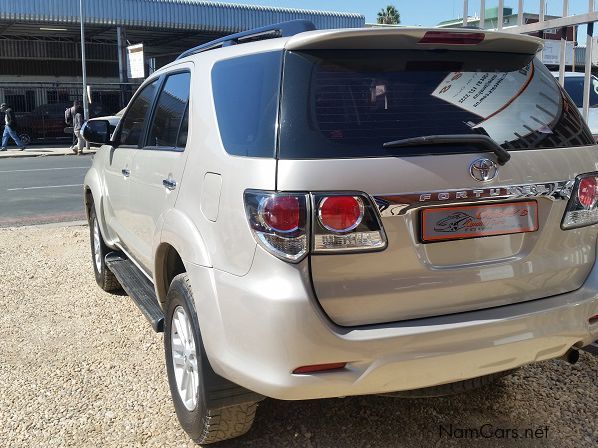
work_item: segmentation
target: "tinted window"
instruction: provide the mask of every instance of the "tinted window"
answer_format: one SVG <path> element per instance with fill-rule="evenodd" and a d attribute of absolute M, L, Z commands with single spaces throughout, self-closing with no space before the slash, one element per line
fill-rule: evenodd
<path fill-rule="evenodd" d="M 149 136 L 148 146 L 173 147 L 177 146 L 177 139 L 182 120 L 189 97 L 190 83 L 190 72 L 184 72 L 171 75 L 167 77 L 163 88 L 160 94 Z"/>
<path fill-rule="evenodd" d="M 124 116 L 120 132 L 120 145 L 130 145 L 139 146 L 140 140 L 142 136 L 144 126 L 147 112 L 152 103 L 158 85 L 157 80 L 143 88 L 139 95 L 135 98 Z"/>
<path fill-rule="evenodd" d="M 577 109 L 563 93 L 545 66 L 530 56 L 504 53 L 438 52 L 399 50 L 288 52 L 285 61 L 281 115 L 280 158 L 375 157 L 391 155 L 430 154 L 480 151 L 477 147 L 463 145 L 383 149 L 385 142 L 421 136 L 445 134 L 486 134 L 507 149 L 551 148 L 594 144 L 591 135 Z"/>
<path fill-rule="evenodd" d="M 565 89 L 578 108 L 583 107 L 583 93 L 584 77 L 565 77 Z M 592 76 L 590 79 L 590 107 L 598 106 L 598 78 Z"/>
<path fill-rule="evenodd" d="M 212 73 L 213 94 L 220 134 L 226 151 L 230 154 L 257 157 L 273 157 L 275 153 L 276 121 L 279 93 L 281 65 L 281 52 L 266 53 L 246 56 L 222 61 L 215 64 Z"/>

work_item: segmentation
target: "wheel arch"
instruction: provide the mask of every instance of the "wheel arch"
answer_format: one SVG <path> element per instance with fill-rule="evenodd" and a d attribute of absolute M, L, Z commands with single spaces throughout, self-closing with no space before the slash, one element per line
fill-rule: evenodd
<path fill-rule="evenodd" d="M 108 231 L 107 225 L 103 211 L 103 200 L 101 184 L 97 171 L 92 167 L 86 174 L 84 182 L 84 193 L 83 197 L 84 201 L 84 207 L 87 220 L 89 223 L 91 209 L 92 205 L 94 207 L 102 235 L 108 245 L 110 235 Z"/>
<path fill-rule="evenodd" d="M 156 250 L 155 258 L 154 277 L 156 294 L 158 299 L 161 304 L 165 304 L 168 290 L 172 281 L 176 275 L 183 273 L 187 271 L 181 256 L 175 247 L 168 243 L 161 243 Z"/>
<path fill-rule="evenodd" d="M 208 251 L 204 240 L 199 231 L 187 215 L 175 209 L 166 212 L 160 234 L 159 242 L 154 252 L 154 277 L 156 293 L 161 304 L 165 302 L 170 283 L 175 276 L 186 271 L 185 262 L 207 267 L 212 267 Z"/>

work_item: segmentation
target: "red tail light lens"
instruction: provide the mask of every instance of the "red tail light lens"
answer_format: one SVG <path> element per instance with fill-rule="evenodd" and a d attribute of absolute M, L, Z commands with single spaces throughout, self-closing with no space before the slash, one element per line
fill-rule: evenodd
<path fill-rule="evenodd" d="M 300 206 L 299 199 L 295 196 L 271 196 L 266 199 L 260 204 L 259 211 L 259 215 L 266 226 L 276 231 L 286 233 L 292 232 L 298 229 L 300 222 Z"/>
<path fill-rule="evenodd" d="M 420 39 L 418 43 L 423 44 L 439 44 L 462 45 L 475 45 L 481 43 L 485 38 L 485 33 L 465 32 L 457 32 L 435 31 L 427 31 L 424 36 Z"/>
<path fill-rule="evenodd" d="M 352 196 L 331 196 L 323 199 L 320 203 L 318 214 L 321 224 L 328 230 L 335 232 L 346 232 L 355 229 L 362 221 L 364 214 L 364 206 L 361 198 Z"/>
<path fill-rule="evenodd" d="M 587 177 L 580 180 L 577 193 L 578 195 L 578 199 L 581 205 L 588 209 L 594 206 L 598 198 L 598 180 L 594 177 Z"/>

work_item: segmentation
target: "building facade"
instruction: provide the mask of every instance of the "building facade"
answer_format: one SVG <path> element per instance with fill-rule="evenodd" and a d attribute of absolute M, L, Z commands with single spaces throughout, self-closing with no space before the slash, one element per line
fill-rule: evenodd
<path fill-rule="evenodd" d="M 125 104 L 139 79 L 128 79 L 126 67 L 126 46 L 142 43 L 146 64 L 145 74 L 173 60 L 186 49 L 228 34 L 273 23 L 296 19 L 310 19 L 319 29 L 364 27 L 365 17 L 359 14 L 231 4 L 191 0 L 84 0 L 85 45 L 88 81 L 91 87 L 90 97 L 100 113 L 113 113 Z M 0 101 L 10 101 L 18 111 L 29 112 L 43 105 L 68 103 L 81 96 L 81 76 L 80 17 L 79 0 L 3 0 L 0 9 Z"/>

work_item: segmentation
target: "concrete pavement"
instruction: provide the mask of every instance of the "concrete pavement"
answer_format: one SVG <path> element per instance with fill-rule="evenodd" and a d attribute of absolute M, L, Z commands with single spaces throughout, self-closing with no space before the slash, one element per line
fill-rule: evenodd
<path fill-rule="evenodd" d="M 48 156 L 56 156 L 75 155 L 71 149 L 70 149 L 68 144 L 62 144 L 60 145 L 33 145 L 29 146 L 23 151 L 18 151 L 16 147 L 12 146 L 8 147 L 7 151 L 0 151 L 0 159 L 9 158 L 31 157 Z M 88 150 L 84 150 L 84 154 L 88 153 L 92 154 L 96 152 L 97 148 L 92 148 Z"/>

